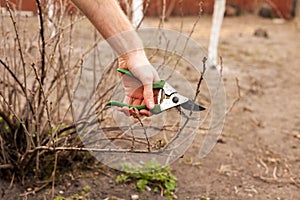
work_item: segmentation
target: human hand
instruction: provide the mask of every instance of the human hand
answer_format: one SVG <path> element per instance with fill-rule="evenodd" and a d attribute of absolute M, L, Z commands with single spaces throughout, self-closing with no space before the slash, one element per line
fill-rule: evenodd
<path fill-rule="evenodd" d="M 122 75 L 122 79 L 125 91 L 124 103 L 134 105 L 132 106 L 141 105 L 146 105 L 148 109 L 152 109 L 157 102 L 157 98 L 158 91 L 153 91 L 152 84 L 155 81 L 161 80 L 160 79 L 157 72 L 154 68 L 150 63 L 145 54 L 144 50 L 136 50 L 138 51 L 131 52 L 123 55 L 118 58 L 120 68 L 128 69 L 137 79 L 131 77 L 126 75 Z M 142 110 L 138 111 L 133 109 L 125 108 L 120 109 L 127 115 L 135 115 L 139 116 L 141 115 L 150 116 L 151 114 L 149 110 Z"/>

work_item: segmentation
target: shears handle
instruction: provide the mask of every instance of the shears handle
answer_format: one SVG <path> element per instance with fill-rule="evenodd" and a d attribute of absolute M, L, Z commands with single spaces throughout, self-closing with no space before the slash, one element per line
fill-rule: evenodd
<path fill-rule="evenodd" d="M 149 109 L 145 106 L 147 105 L 139 105 L 135 106 L 128 104 L 118 101 L 110 101 L 105 104 L 108 106 L 112 106 L 123 107 L 134 108 L 138 110 L 147 109 Z"/>
<path fill-rule="evenodd" d="M 134 108 L 138 110 L 139 110 L 139 111 L 144 109 L 149 110 L 146 105 L 139 105 L 135 106 L 128 104 L 118 101 L 110 101 L 105 104 L 108 106 L 112 106 L 123 107 Z M 157 114 L 161 112 L 161 109 L 159 104 L 155 104 L 154 108 L 149 111 L 153 114 Z"/>
<path fill-rule="evenodd" d="M 163 89 L 165 84 L 165 80 L 160 80 L 152 83 L 154 84 L 152 85 L 153 89 Z M 121 68 L 118 68 L 117 71 L 121 73 L 129 76 L 138 80 L 140 80 L 132 74 L 129 70 Z"/>
<path fill-rule="evenodd" d="M 139 105 L 135 106 L 118 101 L 110 101 L 105 104 L 108 106 L 112 106 L 123 107 L 134 108 L 138 110 L 142 110 L 144 109 L 149 110 L 146 105 Z M 154 84 L 152 85 L 153 89 L 163 89 L 165 84 L 165 80 L 160 80 L 152 83 Z M 140 80 L 132 74 L 129 70 L 121 68 L 118 68 L 117 71 L 125 75 L 127 75 L 138 80 Z M 153 114 L 157 114 L 161 112 L 161 109 L 159 104 L 155 104 L 154 108 L 149 111 Z"/>

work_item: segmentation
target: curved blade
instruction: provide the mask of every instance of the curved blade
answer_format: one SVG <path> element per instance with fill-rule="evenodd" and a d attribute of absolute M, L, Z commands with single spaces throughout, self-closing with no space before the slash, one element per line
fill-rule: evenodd
<path fill-rule="evenodd" d="M 205 108 L 199 105 L 195 104 L 193 106 L 193 102 L 190 100 L 187 101 L 187 102 L 180 104 L 181 107 L 187 110 L 191 110 L 192 109 L 194 111 L 201 111 L 205 110 Z"/>

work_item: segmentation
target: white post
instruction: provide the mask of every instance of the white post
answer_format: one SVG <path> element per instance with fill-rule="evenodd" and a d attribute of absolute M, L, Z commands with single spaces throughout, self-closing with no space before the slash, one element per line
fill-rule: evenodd
<path fill-rule="evenodd" d="M 143 18 L 143 0 L 132 0 L 132 23 L 134 27 L 137 27 Z"/>
<path fill-rule="evenodd" d="M 209 67 L 217 66 L 218 62 L 218 46 L 219 38 L 221 27 L 223 21 L 226 3 L 226 0 L 215 0 L 213 15 L 213 19 L 211 31 L 210 35 L 210 39 L 208 51 L 208 61 L 210 61 L 211 62 Z"/>
<path fill-rule="evenodd" d="M 48 12 L 47 11 L 48 19 L 48 26 L 51 31 L 50 38 L 54 37 L 56 33 L 56 29 L 53 21 L 54 19 L 55 12 L 55 8 L 54 3 L 56 3 L 52 0 L 50 0 L 47 2 Z"/>

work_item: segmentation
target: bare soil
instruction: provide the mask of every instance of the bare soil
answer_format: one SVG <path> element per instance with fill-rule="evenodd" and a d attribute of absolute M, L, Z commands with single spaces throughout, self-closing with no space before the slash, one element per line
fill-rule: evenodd
<path fill-rule="evenodd" d="M 226 90 L 228 108 L 237 97 L 237 86 L 234 78 L 239 78 L 241 97 L 226 118 L 224 129 L 219 142 L 208 156 L 203 159 L 197 157 L 202 140 L 202 136 L 196 139 L 184 156 L 172 165 L 172 171 L 178 179 L 178 186 L 175 193 L 179 200 L 189 199 L 193 200 L 208 199 L 261 199 L 292 200 L 300 199 L 300 74 L 300 31 L 294 21 L 286 21 L 279 24 L 270 19 L 264 19 L 251 15 L 246 15 L 241 17 L 225 18 L 221 33 L 219 51 L 224 63 L 223 77 Z M 152 191 L 138 192 L 133 184 L 116 184 L 114 180 L 119 173 L 99 164 L 95 166 L 87 166 L 88 170 L 71 171 L 64 174 L 62 180 L 56 182 L 55 193 L 66 197 L 81 193 L 82 189 L 87 185 L 91 187 L 88 195 L 88 199 L 103 199 L 114 196 L 123 199 L 131 199 L 131 194 L 138 194 L 140 199 L 167 199 Z M 9 187 L 9 183 L 0 180 L 0 199 L 51 199 L 51 187 L 46 187 L 34 195 L 20 196 L 29 188 L 15 184 Z M 203 16 L 191 37 L 202 43 L 204 47 L 208 46 L 211 22 L 211 17 Z M 184 18 L 171 18 L 165 23 L 165 27 L 178 30 L 182 19 L 184 24 L 183 31 L 189 33 L 197 17 L 186 17 Z M 269 38 L 254 36 L 254 31 L 259 28 L 266 30 Z M 81 33 L 76 33 L 77 40 L 89 41 L 83 29 Z M 157 26 L 158 19 L 146 18 L 145 25 Z"/>

